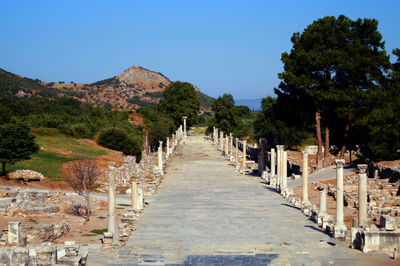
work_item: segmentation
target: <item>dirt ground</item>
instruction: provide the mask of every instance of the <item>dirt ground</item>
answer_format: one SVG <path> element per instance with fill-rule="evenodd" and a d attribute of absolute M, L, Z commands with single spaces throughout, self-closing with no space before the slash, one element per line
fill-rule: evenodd
<path fill-rule="evenodd" d="M 100 240 L 102 237 L 102 233 L 97 234 L 90 231 L 95 230 L 102 230 L 107 228 L 107 203 L 102 200 L 93 199 L 92 203 L 93 207 L 92 208 L 93 212 L 88 222 L 82 217 L 68 214 L 66 209 L 70 204 L 63 202 L 55 203 L 51 202 L 55 199 L 62 197 L 66 193 L 55 193 L 61 196 L 54 196 L 54 199 L 50 199 L 46 199 L 46 203 L 51 203 L 60 207 L 60 211 L 56 213 L 34 213 L 19 209 L 11 210 L 8 211 L 8 215 L 0 215 L 0 229 L 6 232 L 9 221 L 21 221 L 22 231 L 23 238 L 41 224 L 45 224 L 65 222 L 69 223 L 70 231 L 60 238 L 56 239 L 53 243 L 64 243 L 64 241 L 74 241 L 79 244 L 101 244 Z M 117 204 L 116 211 L 116 220 L 120 221 L 122 214 L 128 210 L 130 206 L 121 205 Z M 35 238 L 34 241 L 27 242 L 29 244 L 41 243 L 39 238 Z"/>

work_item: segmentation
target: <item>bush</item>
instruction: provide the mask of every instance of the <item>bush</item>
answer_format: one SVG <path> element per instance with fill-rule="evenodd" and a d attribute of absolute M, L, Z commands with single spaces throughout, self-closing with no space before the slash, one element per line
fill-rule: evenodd
<path fill-rule="evenodd" d="M 132 155 L 136 156 L 137 161 L 140 161 L 141 157 L 142 148 L 142 144 L 141 137 L 137 135 L 133 135 L 129 134 L 126 130 L 119 128 L 114 127 L 105 129 L 100 132 L 99 136 L 97 141 L 99 145 L 115 150 L 121 151 L 126 155 Z"/>

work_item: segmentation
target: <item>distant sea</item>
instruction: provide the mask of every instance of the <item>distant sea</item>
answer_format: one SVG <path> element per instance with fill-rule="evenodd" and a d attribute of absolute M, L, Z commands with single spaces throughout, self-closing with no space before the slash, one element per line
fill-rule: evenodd
<path fill-rule="evenodd" d="M 243 105 L 247 106 L 253 111 L 260 111 L 261 109 L 261 102 L 262 98 L 259 98 L 255 99 L 235 99 L 235 105 Z"/>

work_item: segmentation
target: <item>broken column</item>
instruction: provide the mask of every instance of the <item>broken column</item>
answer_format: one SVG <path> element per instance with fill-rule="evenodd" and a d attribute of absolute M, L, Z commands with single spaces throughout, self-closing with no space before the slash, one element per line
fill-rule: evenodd
<path fill-rule="evenodd" d="M 162 143 L 164 142 L 160 141 L 159 140 L 158 155 L 158 169 L 162 171 L 163 169 L 162 151 Z"/>
<path fill-rule="evenodd" d="M 131 208 L 135 209 L 137 205 L 137 185 L 136 181 L 132 180 L 131 185 Z"/>
<path fill-rule="evenodd" d="M 317 220 L 317 224 L 321 226 L 322 225 L 323 217 L 324 217 L 328 214 L 327 212 L 326 197 L 327 197 L 325 189 L 322 189 L 320 192 L 319 206 L 319 210 Z"/>
<path fill-rule="evenodd" d="M 275 149 L 273 148 L 271 148 L 271 158 L 270 163 L 271 177 L 275 177 L 275 169 L 276 165 L 274 164 L 276 164 L 275 159 L 276 155 L 275 157 Z"/>
<path fill-rule="evenodd" d="M 246 157 L 246 140 L 243 140 L 243 153 L 242 168 L 244 172 L 247 166 Z"/>
<path fill-rule="evenodd" d="M 259 140 L 260 146 L 259 150 L 258 163 L 258 172 L 260 177 L 265 169 L 265 145 L 266 139 L 264 138 L 260 138 Z"/>
<path fill-rule="evenodd" d="M 108 185 L 109 183 L 108 192 L 108 200 L 107 229 L 108 232 L 113 234 L 114 239 L 115 238 L 117 234 L 116 233 L 116 215 L 115 211 L 116 203 L 116 196 L 115 175 L 115 167 L 111 166 L 110 169 L 108 172 Z"/>
<path fill-rule="evenodd" d="M 336 159 L 335 161 L 337 170 L 336 173 L 336 183 L 337 181 L 336 190 L 336 223 L 334 226 L 334 237 L 337 238 L 344 238 L 347 229 L 344 223 L 344 207 L 343 186 L 343 168 L 345 161 L 342 159 Z"/>
<path fill-rule="evenodd" d="M 282 154 L 282 180 L 281 192 L 283 192 L 287 187 L 287 151 L 283 151 Z"/>
<path fill-rule="evenodd" d="M 10 245 L 14 245 L 18 246 L 22 245 L 21 228 L 21 222 L 8 222 L 8 244 Z"/>
<path fill-rule="evenodd" d="M 303 163 L 302 182 L 302 203 L 307 203 L 309 202 L 308 193 L 308 154 L 307 150 L 306 150 L 302 152 L 303 156 Z"/>
<path fill-rule="evenodd" d="M 224 155 L 227 156 L 228 156 L 229 150 L 228 151 L 229 147 L 228 144 L 229 146 L 229 139 L 228 135 L 226 136 L 225 137 L 225 145 L 224 149 L 225 147 L 224 151 Z"/>
<path fill-rule="evenodd" d="M 359 174 L 358 203 L 358 223 L 359 227 L 366 226 L 368 222 L 367 215 L 367 176 L 366 172 L 368 165 L 366 164 L 361 164 L 357 165 L 359 170 Z"/>

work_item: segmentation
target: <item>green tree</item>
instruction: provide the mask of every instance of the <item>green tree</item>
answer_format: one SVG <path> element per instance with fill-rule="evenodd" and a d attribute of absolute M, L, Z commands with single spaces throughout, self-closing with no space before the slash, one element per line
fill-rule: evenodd
<path fill-rule="evenodd" d="M 210 119 L 209 128 L 216 127 L 221 131 L 222 131 L 226 134 L 233 132 L 235 128 L 239 125 L 238 110 L 235 105 L 233 97 L 231 94 L 225 94 L 219 97 L 212 103 L 211 107 L 214 114 L 214 119 Z"/>
<path fill-rule="evenodd" d="M 174 121 L 176 127 L 182 124 L 182 117 L 184 116 L 188 117 L 188 125 L 191 125 L 197 114 L 200 108 L 200 104 L 197 93 L 193 85 L 189 83 L 185 82 L 175 81 L 177 82 L 171 82 L 163 92 L 163 98 L 158 105 L 158 109 L 164 113 L 170 116 Z"/>
<path fill-rule="evenodd" d="M 6 164 L 13 164 L 16 162 L 23 160 L 29 160 L 32 154 L 39 150 L 39 146 L 35 142 L 35 136 L 31 134 L 29 128 L 25 125 L 21 123 L 7 123 L 0 125 L 0 161 L 2 165 L 2 175 L 6 175 Z"/>
<path fill-rule="evenodd" d="M 357 112 L 365 99 L 374 95 L 374 91 L 379 90 L 385 79 L 385 72 L 390 65 L 381 36 L 377 29 L 378 22 L 374 19 L 360 19 L 353 21 L 342 15 L 337 18 L 329 16 L 315 21 L 301 33 L 295 33 L 292 37 L 293 49 L 288 53 L 282 53 L 282 59 L 285 71 L 279 74 L 281 81 L 278 89 L 274 89 L 279 98 L 284 98 L 293 104 L 299 106 L 308 116 L 315 118 L 315 126 L 318 148 L 318 167 L 322 166 L 322 141 L 321 126 L 325 126 L 325 143 L 326 151 L 325 158 L 327 157 L 330 145 L 329 140 L 330 131 L 343 132 L 339 142 L 334 144 L 341 146 L 341 156 L 343 156 L 348 140 L 349 133 L 359 112 Z M 342 128 L 337 128 L 337 125 L 342 125 Z"/>

